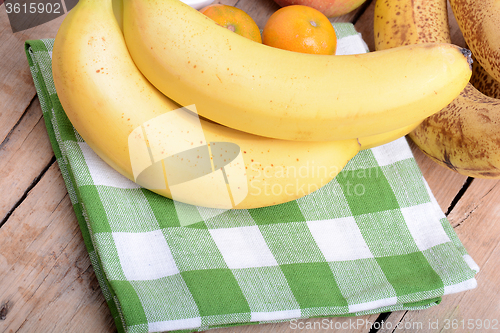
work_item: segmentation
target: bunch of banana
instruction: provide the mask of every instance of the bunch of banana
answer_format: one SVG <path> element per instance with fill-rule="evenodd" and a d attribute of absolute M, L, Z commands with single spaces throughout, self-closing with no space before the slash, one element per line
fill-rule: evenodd
<path fill-rule="evenodd" d="M 471 75 L 467 57 L 461 48 L 450 45 L 414 46 L 366 55 L 331 58 L 311 56 L 275 49 L 252 42 L 218 26 L 202 14 L 177 0 L 152 2 L 124 0 L 123 27 L 128 43 L 113 12 L 113 2 L 120 13 L 120 2 L 109 0 L 81 0 L 67 16 L 57 34 L 52 55 L 54 81 L 59 99 L 73 125 L 89 146 L 107 163 L 127 178 L 159 194 L 188 204 L 223 209 L 264 207 L 297 199 L 320 188 L 334 178 L 359 150 L 361 141 L 364 148 L 396 138 L 427 116 L 439 110 L 459 94 Z M 223 117 L 208 118 L 224 124 L 218 124 L 196 115 L 209 116 L 211 111 Z M 170 91 L 160 92 L 153 84 L 159 87 L 170 87 L 176 100 L 170 99 Z M 143 74 L 158 73 L 152 84 Z M 165 30 L 164 23 L 170 23 L 175 29 Z M 414 89 L 400 89 L 409 83 Z M 289 141 L 282 138 L 303 139 Z"/>
<path fill-rule="evenodd" d="M 114 16 L 111 0 L 81 0 L 65 19 L 56 37 L 53 52 L 53 75 L 58 96 L 71 122 L 86 142 L 101 158 L 127 178 L 164 196 L 173 197 L 178 201 L 201 206 L 217 208 L 252 208 L 273 205 L 296 199 L 317 189 L 329 182 L 360 149 L 356 139 L 325 142 L 292 142 L 261 137 L 227 128 L 195 117 L 161 93 L 147 81 L 135 65 L 129 54 L 120 28 Z M 165 156 L 170 156 L 170 170 L 175 177 L 169 177 Z M 195 147 L 190 154 L 182 155 L 182 151 Z M 176 163 L 176 155 L 187 163 Z M 202 168 L 203 159 L 207 168 Z"/>
<path fill-rule="evenodd" d="M 181 105 L 197 105 L 199 114 L 222 125 L 261 136 L 290 140 L 313 141 L 342 140 L 376 135 L 400 129 L 421 121 L 444 107 L 461 92 L 470 78 L 471 72 L 467 57 L 461 48 L 450 44 L 412 45 L 395 49 L 363 54 L 330 57 L 292 52 L 267 46 L 242 38 L 219 26 L 199 12 L 177 0 L 144 1 L 140 0 L 124 0 L 123 22 L 125 39 L 134 62 L 147 79 L 162 92 Z"/>
<path fill-rule="evenodd" d="M 452 170 L 468 176 L 482 178 L 500 178 L 500 133 L 499 129 L 500 119 L 500 100 L 485 96 L 469 83 L 462 93 L 440 112 L 424 120 L 409 136 L 422 151 L 439 164 Z M 448 21 L 446 0 L 377 0 L 375 8 L 374 21 L 374 31 L 376 48 L 380 50 L 404 45 L 433 42 L 438 43 L 451 43 Z"/>

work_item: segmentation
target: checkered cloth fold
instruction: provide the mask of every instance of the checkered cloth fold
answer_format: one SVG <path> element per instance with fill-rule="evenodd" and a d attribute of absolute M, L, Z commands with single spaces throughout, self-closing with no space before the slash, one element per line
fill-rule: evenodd
<path fill-rule="evenodd" d="M 404 138 L 374 149 L 361 151 L 334 180 L 319 190 L 298 200 L 272 207 L 248 210 L 229 210 L 217 215 L 208 209 L 186 205 L 187 209 L 201 218 L 202 222 L 187 226 L 180 226 L 173 201 L 157 195 L 130 182 L 99 159 L 79 135 L 68 120 L 56 94 L 51 71 L 51 55 L 53 40 L 26 41 L 26 52 L 51 142 L 71 199 L 96 275 L 120 332 L 139 332 L 175 330 L 204 330 L 209 328 L 324 316 L 355 316 L 388 311 L 423 309 L 439 303 L 443 295 L 469 290 L 476 286 L 475 275 L 479 269 L 466 251 L 435 200 L 416 163 Z M 366 46 L 351 24 L 336 23 L 339 54 L 368 52 Z"/>

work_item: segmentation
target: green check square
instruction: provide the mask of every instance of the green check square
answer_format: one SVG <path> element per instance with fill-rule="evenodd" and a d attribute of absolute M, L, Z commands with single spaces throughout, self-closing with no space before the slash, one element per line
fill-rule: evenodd
<path fill-rule="evenodd" d="M 399 208 L 398 202 L 392 189 L 388 181 L 380 167 L 366 168 L 368 169 L 348 170 L 342 171 L 336 178 L 337 182 L 340 184 L 345 197 L 354 216 Z"/>
<path fill-rule="evenodd" d="M 318 262 L 316 263 L 310 263 L 288 264 L 280 266 L 297 301 L 302 309 L 309 308 L 344 307 L 348 306 L 346 299 L 343 296 L 335 280 L 335 278 L 327 262 Z"/>
<path fill-rule="evenodd" d="M 348 203 L 343 193 L 339 184 L 335 178 L 326 185 L 316 191 L 296 200 L 297 203 L 303 215 L 307 221 L 326 220 L 346 217 L 348 216 L 352 216 Z"/>
<path fill-rule="evenodd" d="M 79 188 L 80 198 L 84 204 L 91 230 L 94 234 L 103 233 L 111 233 L 112 231 L 111 227 L 107 218 L 106 211 L 102 201 L 99 198 L 99 192 L 95 186 L 84 186 Z"/>
<path fill-rule="evenodd" d="M 296 201 L 292 201 L 278 205 L 267 207 L 252 209 L 248 210 L 251 216 L 254 220 L 257 225 L 262 225 L 278 223 L 297 222 L 301 222 L 306 221 Z"/>
<path fill-rule="evenodd" d="M 157 230 L 160 228 L 158 223 L 148 202 L 140 188 L 129 189 L 125 189 L 108 186 L 99 185 L 96 186 L 101 200 L 106 211 L 106 216 L 109 224 L 113 232 L 147 232 Z"/>
<path fill-rule="evenodd" d="M 80 187 L 88 185 L 94 185 L 94 183 L 91 174 L 87 165 L 85 162 L 84 156 L 79 144 L 74 141 L 67 140 L 61 143 L 61 147 L 66 153 L 66 161 L 68 161 L 70 169 L 73 171 L 74 180 L 76 184 L 76 187 Z"/>
<path fill-rule="evenodd" d="M 350 160 L 342 170 L 342 172 L 347 171 L 357 170 L 371 168 L 379 166 L 379 165 L 371 149 L 362 150 Z"/>
<path fill-rule="evenodd" d="M 180 272 L 206 269 L 223 268 L 228 268 L 222 255 L 212 237 L 207 229 L 202 229 L 178 227 L 176 228 L 169 228 L 161 229 L 170 249 L 176 265 Z"/>
<path fill-rule="evenodd" d="M 430 198 L 429 194 L 423 181 L 423 177 L 419 168 L 413 159 L 408 159 L 396 162 L 387 166 L 381 167 L 384 174 L 395 194 L 399 205 L 401 208 L 414 206 L 429 202 Z M 405 186 L 401 186 L 401 184 L 405 184 Z"/>
<path fill-rule="evenodd" d="M 451 225 L 448 219 L 446 218 L 441 218 L 440 221 L 443 228 L 445 232 L 453 244 L 456 249 L 460 254 L 462 256 L 467 255 L 468 253 L 465 248 L 463 244 L 461 242 L 458 236 Z"/>
<path fill-rule="evenodd" d="M 408 228 L 400 209 L 391 210 L 369 214 L 366 214 L 354 217 L 361 233 L 372 254 L 376 257 L 382 257 L 406 254 L 419 251 L 417 245 Z"/>
<path fill-rule="evenodd" d="M 184 281 L 180 274 L 174 274 L 174 275 L 152 280 L 130 281 L 140 301 L 148 322 L 159 322 L 169 320 L 177 320 L 195 318 L 199 316 L 198 310 L 192 295 L 188 291 Z M 168 299 L 170 302 L 157 302 L 161 299 Z"/>
<path fill-rule="evenodd" d="M 442 281 L 438 274 L 433 269 L 425 257 L 421 252 L 415 252 L 410 254 L 376 258 L 377 262 L 384 273 L 387 279 L 395 290 L 398 297 L 419 293 L 425 293 L 431 290 L 441 290 L 444 286 Z M 414 269 L 418 266 L 418 270 Z"/>
<path fill-rule="evenodd" d="M 121 281 L 125 281 L 126 279 L 118 253 L 113 237 L 112 233 L 107 233 L 103 232 L 103 233 L 94 234 L 94 240 L 96 248 L 96 252 L 99 256 L 101 260 L 103 269 L 106 275 L 109 280 Z"/>
<path fill-rule="evenodd" d="M 122 313 L 127 313 L 126 324 L 128 326 L 143 325 L 148 323 L 147 318 L 138 295 L 131 282 L 129 281 L 110 281 L 110 285 L 116 293 L 117 297 L 121 300 L 120 304 Z"/>
<path fill-rule="evenodd" d="M 281 311 L 296 310 L 300 309 L 299 305 L 295 299 L 293 294 L 282 271 L 279 266 L 270 266 L 266 267 L 262 267 L 239 269 L 234 269 L 233 272 L 248 302 L 252 312 L 268 312 Z"/>
<path fill-rule="evenodd" d="M 146 189 L 141 189 L 142 192 L 147 201 L 148 202 L 160 228 L 176 227 L 180 226 L 180 223 L 177 214 L 175 206 L 173 200 L 163 197 L 153 192 Z"/>
<path fill-rule="evenodd" d="M 259 229 L 266 242 L 267 245 L 279 265 L 296 263 L 319 262 L 324 262 L 325 258 L 316 243 L 312 235 L 310 230 L 305 222 L 299 222 L 295 223 L 281 223 L 277 224 L 261 225 Z"/>
<path fill-rule="evenodd" d="M 58 132 L 56 132 L 58 135 L 58 140 L 61 140 L 61 142 L 72 141 L 77 142 L 76 131 L 73 127 L 66 114 L 67 113 L 55 113 L 55 117 L 54 121 L 57 121 L 58 125 Z M 58 95 L 51 95 L 51 97 L 55 99 L 59 102 Z"/>
<path fill-rule="evenodd" d="M 208 270 L 186 271 L 181 274 L 198 307 L 201 316 L 213 316 L 240 313 L 250 313 L 250 308 L 244 296 L 240 287 L 231 270 L 227 269 L 206 269 Z"/>
<path fill-rule="evenodd" d="M 452 242 L 449 242 L 440 244 L 424 251 L 423 254 L 444 283 L 446 286 L 454 285 L 473 278 L 475 273 L 471 270 L 465 261 L 461 257 L 459 252 Z"/>
<path fill-rule="evenodd" d="M 362 259 L 334 262 L 329 262 L 330 266 L 343 295 L 350 305 L 374 301 L 386 298 L 395 297 L 396 293 L 384 274 L 377 262 L 375 258 Z"/>

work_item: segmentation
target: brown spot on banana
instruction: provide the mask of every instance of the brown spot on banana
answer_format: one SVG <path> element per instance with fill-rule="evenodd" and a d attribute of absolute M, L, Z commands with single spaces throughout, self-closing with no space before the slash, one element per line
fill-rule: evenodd
<path fill-rule="evenodd" d="M 500 101 L 486 96 L 481 93 L 471 85 L 467 85 L 463 93 L 439 113 L 428 118 L 410 134 L 410 137 L 422 151 L 440 164 L 452 170 L 468 176 L 482 178 L 496 178 L 500 176 Z"/>
<path fill-rule="evenodd" d="M 500 98 L 500 82 L 493 78 L 475 59 L 473 54 L 472 74 L 470 82 L 474 87 L 484 94 L 490 97 L 495 98 Z"/>
<path fill-rule="evenodd" d="M 498 27 L 500 24 L 500 2 L 493 0 L 450 0 L 450 4 L 466 42 L 483 68 L 493 77 L 497 80 L 500 80 L 500 38 L 498 34 Z"/>
<path fill-rule="evenodd" d="M 500 101 L 486 96 L 469 84 L 457 98 L 440 112 L 424 120 L 409 136 L 425 154 L 437 163 L 449 169 L 468 176 L 484 178 L 500 178 Z M 446 0 L 397 0 L 390 2 L 377 0 L 374 23 L 377 49 L 381 49 L 416 43 L 429 43 L 434 42 L 451 43 L 449 31 L 446 4 Z M 393 20 L 395 18 L 397 22 L 389 27 L 382 22 Z M 411 12 L 396 14 L 395 10 L 404 9 Z M 406 33 L 402 35 L 401 31 L 413 31 L 413 35 Z M 464 55 L 471 58 L 471 53 L 467 50 Z M 455 1 L 473 1 L 471 0 L 451 0 Z M 397 20 L 404 16 L 406 20 Z"/>

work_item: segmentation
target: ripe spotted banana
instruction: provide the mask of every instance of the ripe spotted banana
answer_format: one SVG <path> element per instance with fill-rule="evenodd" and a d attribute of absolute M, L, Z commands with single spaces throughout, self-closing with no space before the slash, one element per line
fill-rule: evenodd
<path fill-rule="evenodd" d="M 437 45 L 416 45 L 390 50 L 357 55 L 331 56 L 304 54 L 274 48 L 247 40 L 219 26 L 202 14 L 177 0 L 144 1 L 140 0 L 124 0 L 124 36 L 131 55 L 141 72 L 163 93 L 182 105 L 196 105 L 200 115 L 226 126 L 262 136 L 293 140 L 320 141 L 365 137 L 393 131 L 417 122 L 441 109 L 457 96 L 469 80 L 471 73 L 468 59 L 457 46 L 447 44 Z"/>
<path fill-rule="evenodd" d="M 500 132 L 498 128 L 500 121 L 500 101 L 486 96 L 474 88 L 470 83 L 466 87 L 461 94 L 440 112 L 424 120 L 409 136 L 422 151 L 440 165 L 464 175 L 481 178 L 500 178 Z M 375 44 L 377 49 L 396 47 L 413 43 L 447 43 L 451 42 L 447 15 L 446 0 L 377 0 L 375 8 L 374 21 Z"/>
<path fill-rule="evenodd" d="M 466 42 L 479 63 L 490 75 L 498 81 L 500 81 L 500 40 L 498 31 L 500 24 L 500 2 L 496 0 L 450 0 L 450 4 L 461 31 Z"/>
<path fill-rule="evenodd" d="M 473 55 L 473 61 L 474 59 L 473 65 L 472 74 L 470 82 L 475 88 L 485 95 L 494 98 L 500 98 L 500 82 L 496 80 L 477 62 Z"/>
<path fill-rule="evenodd" d="M 153 87 L 136 67 L 128 52 L 122 33 L 114 17 L 111 0 L 81 0 L 65 19 L 57 34 L 53 51 L 53 69 L 54 81 L 60 101 L 73 125 L 86 142 L 102 159 L 126 177 L 160 194 L 188 204 L 218 208 L 252 208 L 268 206 L 294 200 L 319 188 L 329 182 L 360 149 L 356 139 L 343 141 L 321 142 L 295 142 L 265 138 L 238 131 L 197 118 L 191 111 L 179 110 L 179 106 Z"/>

